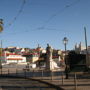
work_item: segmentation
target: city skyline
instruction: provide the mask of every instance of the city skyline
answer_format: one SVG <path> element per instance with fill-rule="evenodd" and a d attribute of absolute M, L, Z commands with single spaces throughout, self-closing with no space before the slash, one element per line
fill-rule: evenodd
<path fill-rule="evenodd" d="M 64 37 L 67 37 L 68 39 L 68 43 L 67 48 L 69 49 L 73 49 L 75 44 L 78 43 L 82 42 L 82 43 L 85 47 L 84 31 L 84 27 L 86 27 L 87 31 L 88 46 L 90 45 L 90 41 L 89 36 L 90 30 L 89 32 L 90 26 L 89 24 L 90 22 L 89 18 L 90 14 L 89 10 L 90 8 L 90 1 L 88 0 L 68 0 L 70 1 L 62 0 L 22 0 L 1 0 L 0 6 L 0 10 L 2 13 L 0 14 L 0 18 L 3 19 L 4 23 L 4 30 L 1 34 L 0 32 L 0 40 L 4 41 L 3 42 L 3 47 L 13 46 L 26 47 L 35 48 L 39 44 L 41 47 L 46 48 L 48 42 L 53 48 L 60 49 L 64 49 L 63 41 L 62 41 Z"/>

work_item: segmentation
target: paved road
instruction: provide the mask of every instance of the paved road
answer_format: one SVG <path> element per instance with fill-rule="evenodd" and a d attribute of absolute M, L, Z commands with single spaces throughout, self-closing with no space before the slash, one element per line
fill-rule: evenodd
<path fill-rule="evenodd" d="M 50 89 L 54 90 L 58 90 L 54 88 L 53 87 L 43 83 L 37 82 L 39 81 L 34 81 L 25 79 L 17 78 L 13 78 L 9 77 L 11 78 L 7 77 L 0 77 L 0 90 L 52 90 Z"/>

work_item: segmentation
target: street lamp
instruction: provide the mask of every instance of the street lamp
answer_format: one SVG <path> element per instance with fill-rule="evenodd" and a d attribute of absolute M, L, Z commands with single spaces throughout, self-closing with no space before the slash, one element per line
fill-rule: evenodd
<path fill-rule="evenodd" d="M 65 60 L 64 58 L 65 62 L 65 66 L 66 64 L 65 71 L 66 79 L 68 79 L 68 64 L 66 58 L 66 50 L 67 52 L 66 46 L 68 42 L 68 40 L 66 36 L 65 38 L 64 36 L 63 41 L 65 48 Z"/>

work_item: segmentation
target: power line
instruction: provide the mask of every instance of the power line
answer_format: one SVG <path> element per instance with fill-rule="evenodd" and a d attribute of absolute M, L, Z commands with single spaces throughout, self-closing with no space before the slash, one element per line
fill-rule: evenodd
<path fill-rule="evenodd" d="M 17 19 L 19 16 L 23 11 L 26 1 L 27 0 L 23 0 L 22 4 L 19 10 L 16 15 L 17 16 L 13 16 L 15 17 L 5 26 L 7 27 L 11 26 Z"/>
<path fill-rule="evenodd" d="M 59 14 L 62 13 L 67 9 L 74 5 L 75 5 L 80 2 L 80 0 L 76 0 L 70 4 L 66 5 L 65 6 L 62 10 L 60 10 L 54 14 L 49 18 L 48 19 L 44 24 L 44 25 L 36 29 L 39 29 L 37 30 L 44 29 L 47 24 L 55 17 Z"/>
<path fill-rule="evenodd" d="M 52 28 L 46 28 L 46 25 L 55 17 L 59 14 L 64 12 L 66 9 L 71 7 L 72 6 L 77 4 L 77 2 L 78 4 L 80 0 L 76 0 L 70 4 L 66 5 L 65 6 L 62 10 L 60 10 L 56 13 L 51 16 L 44 24 L 44 25 L 35 29 L 32 29 L 32 31 L 41 30 L 51 30 L 55 31 L 56 30 L 60 30 L 58 29 L 53 28 L 55 29 Z M 23 0 L 22 6 L 21 7 L 19 11 L 15 17 L 14 18 L 12 22 L 7 25 L 10 26 L 16 21 L 18 16 L 20 15 L 23 10 L 24 6 L 26 2 L 26 0 Z M 30 31 L 31 30 L 25 30 L 21 33 L 26 33 Z M 15 33 L 15 34 L 16 35 L 18 32 Z M 20 31 L 19 34 L 21 34 Z M 14 34 L 13 32 L 12 34 Z"/>

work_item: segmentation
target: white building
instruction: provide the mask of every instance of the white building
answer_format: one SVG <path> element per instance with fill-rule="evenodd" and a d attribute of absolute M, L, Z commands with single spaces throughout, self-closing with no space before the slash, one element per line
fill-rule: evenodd
<path fill-rule="evenodd" d="M 21 55 L 20 55 L 13 53 L 6 53 L 5 57 L 6 61 L 6 63 L 25 63 L 26 61 L 26 57 L 24 57 Z"/>
<path fill-rule="evenodd" d="M 82 45 L 81 41 L 80 44 L 76 44 L 75 47 L 75 52 L 79 54 L 83 51 L 85 51 L 86 47 Z"/>

